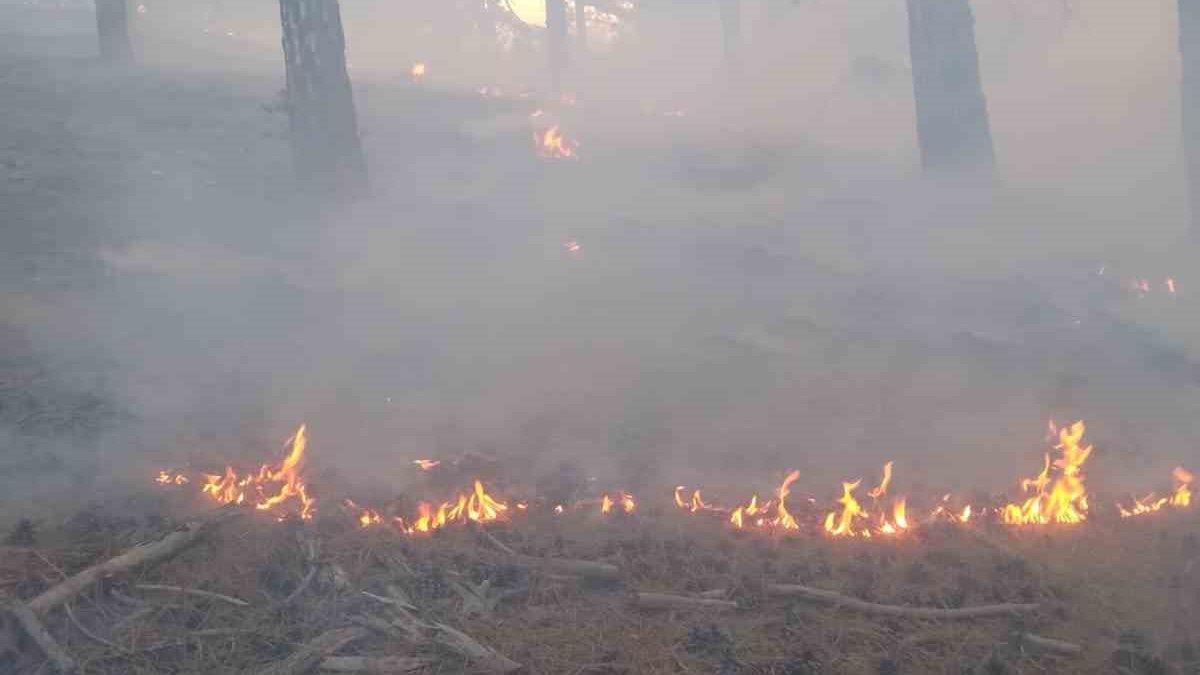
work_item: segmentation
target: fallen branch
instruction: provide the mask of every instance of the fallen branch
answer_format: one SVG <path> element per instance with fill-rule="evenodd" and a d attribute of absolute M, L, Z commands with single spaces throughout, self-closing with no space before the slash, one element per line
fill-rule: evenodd
<path fill-rule="evenodd" d="M 44 592 L 28 603 L 28 607 L 36 616 L 44 616 L 52 609 L 72 599 L 92 585 L 107 577 L 140 567 L 160 562 L 174 556 L 198 541 L 215 527 L 242 514 L 240 510 L 224 507 L 210 517 L 186 524 L 157 542 L 133 548 L 107 561 L 85 569 Z"/>
<path fill-rule="evenodd" d="M 78 665 L 62 648 L 44 626 L 31 608 L 18 600 L 10 598 L 1 598 L 0 604 L 7 613 L 11 614 L 24 631 L 39 647 L 61 673 L 73 673 L 77 671 Z"/>
<path fill-rule="evenodd" d="M 385 675 L 400 674 L 421 671 L 431 666 L 433 661 L 415 657 L 407 657 L 389 656 L 383 657 L 335 656 L 326 658 L 320 662 L 320 668 L 327 671 L 351 673 L 364 673 L 368 675 Z"/>
<path fill-rule="evenodd" d="M 272 605 L 272 609 L 280 609 L 289 605 L 305 591 L 309 587 L 316 576 L 320 568 L 318 565 L 313 565 L 306 574 L 298 585 L 288 596 Z"/>
<path fill-rule="evenodd" d="M 301 675 L 309 671 L 347 644 L 367 636 L 369 633 L 366 629 L 358 627 L 349 627 L 327 631 L 309 641 L 283 660 L 259 671 L 257 675 Z"/>
<path fill-rule="evenodd" d="M 583 560 L 560 558 L 544 558 L 521 555 L 510 556 L 511 561 L 520 566 L 537 568 L 556 573 L 582 577 L 594 580 L 604 580 L 609 581 L 619 579 L 621 575 L 619 568 L 612 564 Z"/>
<path fill-rule="evenodd" d="M 241 607 L 249 607 L 250 603 L 237 598 L 217 593 L 196 589 L 175 586 L 154 584 L 135 584 L 132 588 L 142 591 L 151 591 L 175 593 L 214 600 Z"/>
<path fill-rule="evenodd" d="M 1038 604 L 1007 604 L 987 605 L 964 608 L 938 608 L 916 607 L 876 604 L 848 597 L 835 592 L 799 585 L 774 584 L 767 586 L 768 595 L 786 597 L 796 597 L 807 600 L 828 603 L 866 614 L 936 620 L 945 620 L 968 619 L 1031 612 L 1038 608 Z"/>
<path fill-rule="evenodd" d="M 1022 646 L 1028 646 L 1040 651 L 1066 656 L 1076 656 L 1081 654 L 1083 650 L 1081 646 L 1077 644 L 1050 638 L 1040 636 L 1030 633 L 1021 633 L 1019 639 Z"/>
<path fill-rule="evenodd" d="M 472 665 L 474 671 L 503 674 L 520 670 L 522 666 L 459 630 L 440 622 L 426 622 L 404 609 L 392 606 L 393 621 L 371 616 L 353 617 L 351 621 L 386 635 L 409 642 L 414 646 L 435 645 L 453 652 L 467 659 Z"/>
<path fill-rule="evenodd" d="M 658 593 L 640 592 L 635 595 L 635 605 L 640 608 L 647 609 L 704 609 L 717 611 L 737 608 L 736 602 L 718 599 L 692 597 Z"/>

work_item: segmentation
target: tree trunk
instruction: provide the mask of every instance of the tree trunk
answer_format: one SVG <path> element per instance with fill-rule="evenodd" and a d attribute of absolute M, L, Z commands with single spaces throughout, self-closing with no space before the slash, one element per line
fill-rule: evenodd
<path fill-rule="evenodd" d="M 128 14 L 126 0 L 95 0 L 95 7 L 99 48 L 102 59 L 113 62 L 128 61 L 132 55 L 129 36 L 128 23 Z"/>
<path fill-rule="evenodd" d="M 562 94 L 562 87 L 567 58 L 567 19 L 566 6 L 564 0 L 546 0 L 547 55 L 550 74 L 551 93 L 555 98 Z"/>
<path fill-rule="evenodd" d="M 907 0 L 912 77 L 917 119 L 917 128 L 924 170 L 931 172 L 970 169 L 989 169 L 994 163 L 994 153 L 985 99 L 980 79 L 970 0 Z"/>
<path fill-rule="evenodd" d="M 577 52 L 581 57 L 587 53 L 587 26 L 586 9 L 587 3 L 583 0 L 576 0 L 575 5 L 575 17 L 578 47 Z"/>
<path fill-rule="evenodd" d="M 306 187 L 324 192 L 336 192 L 364 187 L 366 182 L 366 166 L 358 134 L 352 90 L 346 67 L 344 36 L 338 0 L 280 0 L 291 144 L 297 175 Z"/>
<path fill-rule="evenodd" d="M 722 41 L 727 69 L 727 75 L 734 86 L 739 86 L 742 78 L 742 68 L 738 44 L 740 40 L 741 28 L 741 0 L 718 0 L 722 34 Z"/>
<path fill-rule="evenodd" d="M 1186 183 L 1190 215 L 1190 231 L 1193 237 L 1200 238 L 1200 0 L 1178 0 L 1179 48 L 1181 58 L 1182 72 L 1180 89 L 1182 128 L 1182 141 L 1185 157 Z"/>

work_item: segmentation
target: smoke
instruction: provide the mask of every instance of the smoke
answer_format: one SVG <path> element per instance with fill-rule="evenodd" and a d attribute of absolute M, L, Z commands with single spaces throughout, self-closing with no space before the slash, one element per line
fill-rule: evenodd
<path fill-rule="evenodd" d="M 998 162 L 995 181 L 919 176 L 904 3 L 743 2 L 740 81 L 726 73 L 715 3 L 678 3 L 636 11 L 614 34 L 573 55 L 567 78 L 577 106 L 549 102 L 539 31 L 488 41 L 449 4 L 342 0 L 350 67 L 373 187 L 370 198 L 332 205 L 296 193 L 291 185 L 276 3 L 147 2 L 134 27 L 141 36 L 139 71 L 124 74 L 89 63 L 94 39 L 83 9 L 7 8 L 30 37 L 6 44 L 6 137 L 19 140 L 17 176 L 5 186 L 5 285 L 5 411 L 24 399 L 24 413 L 0 415 L 7 486 L 87 486 L 121 477 L 135 482 L 168 464 L 212 471 L 227 461 L 261 462 L 301 421 L 309 424 L 313 462 L 359 482 L 403 486 L 413 459 L 480 451 L 499 456 L 529 481 L 571 463 L 608 484 L 649 491 L 676 484 L 774 485 L 792 467 L 816 490 L 873 471 L 888 458 L 907 481 L 1002 489 L 1038 461 L 1046 419 L 1086 418 L 1099 453 L 1093 471 L 1154 481 L 1175 463 L 1195 464 L 1192 294 L 1187 276 L 1173 3 L 1107 0 L 1070 5 L 998 0 L 974 2 L 981 67 Z M 578 161 L 545 161 L 533 154 L 530 112 L 545 106 L 580 145 Z M 25 417 L 65 410 L 90 421 L 72 433 L 50 421 L 33 432 Z M 1127 280 L 1152 278 L 1155 293 L 1133 292 Z M 421 83 L 408 77 L 416 60 L 429 66 Z M 1181 280 L 1178 294 L 1159 289 L 1167 276 Z M 13 375 L 31 363 L 42 376 Z"/>

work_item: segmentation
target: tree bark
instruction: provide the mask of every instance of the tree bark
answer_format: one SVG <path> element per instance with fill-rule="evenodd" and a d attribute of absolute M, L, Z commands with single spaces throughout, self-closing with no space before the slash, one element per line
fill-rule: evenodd
<path fill-rule="evenodd" d="M 928 172 L 955 170 L 990 169 L 994 163 L 994 152 L 985 99 L 981 84 L 974 32 L 974 20 L 968 0 L 907 0 L 912 77 L 917 120 L 917 128 L 923 167 Z"/>
<path fill-rule="evenodd" d="M 1200 0 L 1178 0 L 1179 50 L 1181 58 L 1182 72 L 1180 88 L 1182 128 L 1182 141 L 1185 157 L 1186 182 L 1190 214 L 1190 232 L 1193 237 L 1200 239 Z"/>
<path fill-rule="evenodd" d="M 121 62 L 130 60 L 132 56 L 129 34 L 127 0 L 95 0 L 95 8 L 97 24 L 97 31 L 100 55 L 103 60 L 113 62 Z"/>
<path fill-rule="evenodd" d="M 293 157 L 298 177 L 307 187 L 324 192 L 337 192 L 364 187 L 366 183 L 366 165 L 358 134 L 352 89 L 346 67 L 344 35 L 338 0 L 279 0 L 286 72 L 290 135 Z"/>
<path fill-rule="evenodd" d="M 742 68 L 739 45 L 741 33 L 741 0 L 718 0 L 724 54 L 728 76 L 731 83 L 735 86 L 739 86 L 742 79 Z"/>
<path fill-rule="evenodd" d="M 587 32 L 587 24 L 586 11 L 587 3 L 583 0 L 576 0 L 575 5 L 575 18 L 578 50 L 577 51 L 580 57 L 586 56 L 588 39 Z"/>
<path fill-rule="evenodd" d="M 550 76 L 551 92 L 554 97 L 560 96 L 564 92 L 562 88 L 567 59 L 567 15 L 564 0 L 546 0 L 547 54 Z"/>

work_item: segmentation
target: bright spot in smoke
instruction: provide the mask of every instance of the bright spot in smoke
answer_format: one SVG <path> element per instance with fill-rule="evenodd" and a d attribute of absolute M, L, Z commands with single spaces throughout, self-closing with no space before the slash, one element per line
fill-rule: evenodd
<path fill-rule="evenodd" d="M 542 27 L 546 26 L 546 19 L 545 4 L 544 0 L 509 0 L 508 4 L 519 19 L 526 24 Z"/>

